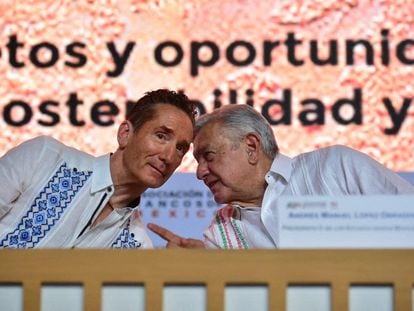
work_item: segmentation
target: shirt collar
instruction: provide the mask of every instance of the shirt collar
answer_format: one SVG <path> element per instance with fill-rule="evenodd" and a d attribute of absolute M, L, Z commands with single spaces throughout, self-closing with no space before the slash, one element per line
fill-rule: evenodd
<path fill-rule="evenodd" d="M 293 159 L 286 156 L 282 154 L 278 153 L 276 157 L 272 163 L 271 167 L 269 171 L 266 175 L 266 181 L 269 182 L 269 178 L 273 177 L 273 178 L 277 179 L 277 176 L 281 176 L 287 183 L 289 181 L 292 173 L 293 167 Z"/>
<path fill-rule="evenodd" d="M 91 189 L 91 193 L 95 193 L 113 185 L 113 182 L 111 177 L 110 166 L 110 154 L 108 154 L 95 158 L 93 164 L 92 185 Z"/>

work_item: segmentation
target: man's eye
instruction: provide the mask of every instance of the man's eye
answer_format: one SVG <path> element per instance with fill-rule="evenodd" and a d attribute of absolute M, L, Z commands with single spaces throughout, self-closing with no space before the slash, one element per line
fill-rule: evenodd
<path fill-rule="evenodd" d="M 214 154 L 215 156 L 214 152 L 210 151 L 209 151 L 205 153 L 204 156 L 205 160 L 208 161 L 212 161 L 214 158 Z"/>
<path fill-rule="evenodd" d="M 163 139 L 163 140 L 167 138 L 166 134 L 162 133 L 156 133 L 157 138 L 162 139 Z"/>
<path fill-rule="evenodd" d="M 185 146 L 181 145 L 177 145 L 177 146 L 176 148 L 179 153 L 183 155 L 183 154 L 187 153 L 185 152 L 187 151 Z"/>

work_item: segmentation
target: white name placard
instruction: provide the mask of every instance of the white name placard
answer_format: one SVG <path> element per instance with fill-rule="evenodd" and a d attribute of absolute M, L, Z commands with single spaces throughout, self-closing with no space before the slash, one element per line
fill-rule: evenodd
<path fill-rule="evenodd" d="M 403 195 L 393 196 L 377 195 L 375 196 L 343 196 L 339 197 L 313 196 L 296 197 L 292 196 L 281 197 L 278 201 L 278 220 L 279 248 L 414 248 L 414 195 Z"/>

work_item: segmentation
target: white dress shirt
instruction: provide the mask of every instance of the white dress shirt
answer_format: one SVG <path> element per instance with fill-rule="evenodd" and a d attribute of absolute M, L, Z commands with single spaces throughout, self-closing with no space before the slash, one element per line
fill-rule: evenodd
<path fill-rule="evenodd" d="M 114 188 L 110 172 L 110 154 L 96 157 L 67 146 L 49 137 L 42 136 L 28 141 L 7 152 L 0 160 L 0 248 L 70 248 L 74 247 L 87 248 L 151 248 L 152 244 L 141 221 L 139 208 L 137 203 L 127 207 L 115 209 L 101 222 L 92 227 L 90 226 L 113 194 Z"/>
<path fill-rule="evenodd" d="M 381 194 L 407 194 L 414 193 L 414 187 L 399 176 L 376 161 L 364 154 L 344 146 L 334 146 L 302 154 L 292 159 L 281 154 L 277 155 L 272 164 L 270 169 L 265 178 L 268 185 L 265 191 L 261 209 L 244 209 L 237 206 L 228 205 L 218 210 L 216 215 L 209 227 L 204 233 L 206 247 L 211 248 L 266 248 L 278 246 L 277 217 L 278 198 L 282 196 L 321 195 L 358 195 Z"/>

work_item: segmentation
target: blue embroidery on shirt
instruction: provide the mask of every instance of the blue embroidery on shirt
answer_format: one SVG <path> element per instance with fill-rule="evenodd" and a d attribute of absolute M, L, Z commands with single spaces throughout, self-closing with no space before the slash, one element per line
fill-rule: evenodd
<path fill-rule="evenodd" d="M 68 168 L 66 162 L 58 168 L 54 175 L 47 183 L 47 184 L 34 200 L 32 204 L 15 229 L 7 235 L 4 239 L 0 241 L 0 247 L 9 248 L 32 248 L 36 246 L 56 224 L 70 204 L 75 196 L 93 173 L 90 171 L 80 172 L 75 169 Z"/>
<path fill-rule="evenodd" d="M 130 229 L 130 221 L 129 219 L 127 223 L 125 226 L 118 237 L 112 245 L 111 247 L 114 248 L 137 248 L 141 247 L 141 243 L 136 240 L 135 241 L 134 234 L 130 232 L 129 227 Z"/>

